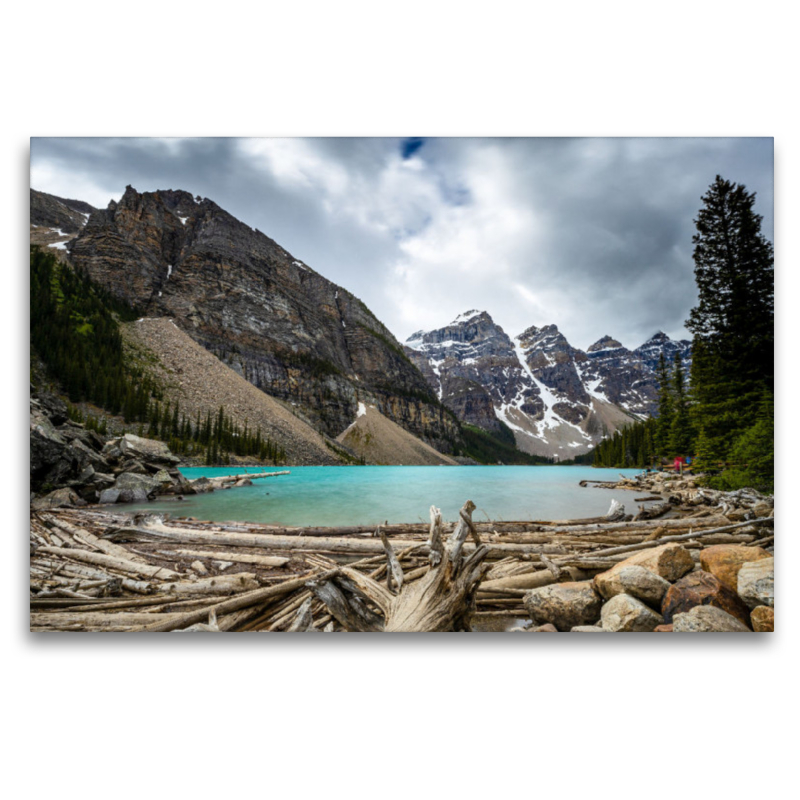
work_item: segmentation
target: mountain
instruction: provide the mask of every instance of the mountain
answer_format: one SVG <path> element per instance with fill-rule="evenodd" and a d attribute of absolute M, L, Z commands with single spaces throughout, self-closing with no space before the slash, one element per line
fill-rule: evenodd
<path fill-rule="evenodd" d="M 67 245 L 70 260 L 113 295 L 125 300 L 146 317 L 169 317 L 184 332 L 259 389 L 287 403 L 317 429 L 334 438 L 356 419 L 359 403 L 374 405 L 383 415 L 440 451 L 450 452 L 459 438 L 459 425 L 451 412 L 442 407 L 423 377 L 388 330 L 357 297 L 323 277 L 264 234 L 239 221 L 210 200 L 171 190 L 141 193 L 129 186 L 119 202 L 92 212 L 86 224 Z"/>
<path fill-rule="evenodd" d="M 73 238 L 85 225 L 90 214 L 97 209 L 82 201 L 61 198 L 31 189 L 30 194 L 30 243 L 53 248 L 56 252 L 65 250 L 67 242 Z"/>
<path fill-rule="evenodd" d="M 658 388 L 654 373 L 636 353 L 625 348 L 617 341 L 606 335 L 586 350 L 586 360 L 581 363 L 581 377 L 588 390 L 596 397 L 601 398 L 637 416 L 648 416 L 654 413 L 657 406 Z"/>
<path fill-rule="evenodd" d="M 279 401 L 259 390 L 198 344 L 167 318 L 144 318 L 122 325 L 122 335 L 133 357 L 147 360 L 152 375 L 165 389 L 174 409 L 176 402 L 189 419 L 205 419 L 207 414 L 216 415 L 220 406 L 224 404 L 226 413 L 236 420 L 246 421 L 251 429 L 258 429 L 285 450 L 288 463 L 295 465 L 339 464 L 343 462 L 342 449 L 326 439 Z"/>
<path fill-rule="evenodd" d="M 688 352 L 684 342 L 674 343 L 662 333 L 635 351 L 626 350 L 619 342 L 606 335 L 585 352 L 573 347 L 555 325 L 531 327 L 512 340 L 486 311 L 469 310 L 441 329 L 415 332 L 405 343 L 406 351 L 444 404 L 453 410 L 461 421 L 495 432 L 504 424 L 513 431 L 518 448 L 530 454 L 567 458 L 587 451 L 605 435 L 639 417 L 656 413 L 657 385 L 654 370 L 638 351 L 651 360 L 657 350 Z"/>
<path fill-rule="evenodd" d="M 688 379 L 691 363 L 691 342 L 687 340 L 672 341 L 667 334 L 659 331 L 633 352 L 653 371 L 657 369 L 661 352 L 664 355 L 668 368 L 672 369 L 675 353 L 679 351 L 684 371 Z"/>
<path fill-rule="evenodd" d="M 374 407 L 359 403 L 356 420 L 343 432 L 337 438 L 337 442 L 344 445 L 367 463 L 381 465 L 431 465 L 456 464 L 454 460 L 440 453 L 387 418 Z"/>

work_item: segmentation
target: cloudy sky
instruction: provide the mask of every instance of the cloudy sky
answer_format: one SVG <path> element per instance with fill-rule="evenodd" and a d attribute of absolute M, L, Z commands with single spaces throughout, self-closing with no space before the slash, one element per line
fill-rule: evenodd
<path fill-rule="evenodd" d="M 689 336 L 682 325 L 696 299 L 691 239 L 700 198 L 717 174 L 757 192 L 756 211 L 764 216 L 763 233 L 773 240 L 773 139 L 744 138 L 550 139 L 39 139 L 31 140 L 31 187 L 59 196 L 80 199 L 100 207 L 120 197 L 128 183 L 140 191 L 183 189 L 212 199 L 242 221 L 265 232 L 295 256 L 360 297 L 402 342 L 416 330 L 440 327 L 468 308 L 486 310 L 512 337 L 531 325 L 557 324 L 574 346 L 585 348 L 607 333 L 633 349 L 660 328 L 676 339 Z"/>

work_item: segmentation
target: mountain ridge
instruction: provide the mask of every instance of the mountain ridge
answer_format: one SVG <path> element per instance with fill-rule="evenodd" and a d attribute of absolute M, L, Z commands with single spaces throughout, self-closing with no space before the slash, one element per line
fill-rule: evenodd
<path fill-rule="evenodd" d="M 514 431 L 517 446 L 525 452 L 564 459 L 587 451 L 606 435 L 640 417 L 653 415 L 657 409 L 657 383 L 652 362 L 659 352 L 680 353 L 687 366 L 690 362 L 690 342 L 674 342 L 660 330 L 634 352 L 606 334 L 584 351 L 570 345 L 556 325 L 531 326 L 513 339 L 484 311 L 474 309 L 457 316 L 451 323 L 433 331 L 418 330 L 405 343 L 406 351 L 445 404 L 451 407 L 461 421 L 492 431 L 500 420 Z"/>
<path fill-rule="evenodd" d="M 129 185 L 120 200 L 92 213 L 87 223 L 67 246 L 71 262 L 115 295 L 122 298 L 148 316 L 169 316 L 186 333 L 257 387 L 301 410 L 322 432 L 334 438 L 354 420 L 359 401 L 374 404 L 380 412 L 440 451 L 448 452 L 456 445 L 460 429 L 451 412 L 442 407 L 392 334 L 356 296 L 316 272 L 263 233 L 241 222 L 210 200 L 176 190 L 139 193 Z"/>

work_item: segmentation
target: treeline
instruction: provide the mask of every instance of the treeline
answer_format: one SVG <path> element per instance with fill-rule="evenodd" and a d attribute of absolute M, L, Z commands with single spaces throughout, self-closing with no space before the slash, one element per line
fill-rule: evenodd
<path fill-rule="evenodd" d="M 158 388 L 148 376 L 124 362 L 122 340 L 118 321 L 135 319 L 135 310 L 112 298 L 86 276 L 59 263 L 54 256 L 32 245 L 30 255 L 30 330 L 31 344 L 57 380 L 72 403 L 88 401 L 115 415 L 122 415 L 127 423 L 144 419 L 151 396 L 159 397 Z"/>
<path fill-rule="evenodd" d="M 659 366 L 659 409 L 657 419 L 637 423 L 603 441 L 588 456 L 595 465 L 644 467 L 661 458 L 692 455 L 695 469 L 710 474 L 709 484 L 726 491 L 747 486 L 770 492 L 774 490 L 774 282 L 773 246 L 761 233 L 761 216 L 753 212 L 755 194 L 718 176 L 702 200 L 704 204 L 695 221 L 697 233 L 693 236 L 695 271 L 699 300 L 685 326 L 693 333 L 691 374 L 687 392 L 679 358 L 670 373 L 662 357 Z"/>
<path fill-rule="evenodd" d="M 125 358 L 119 320 L 129 321 L 137 318 L 136 310 L 113 298 L 87 276 L 62 264 L 51 254 L 33 245 L 30 252 L 31 275 L 30 288 L 30 327 L 31 345 L 67 394 L 70 417 L 103 434 L 108 432 L 107 418 L 84 414 L 74 403 L 87 402 L 97 406 L 112 416 L 121 416 L 131 432 L 165 441 L 174 453 L 203 459 L 208 464 L 229 464 L 232 456 L 249 457 L 261 462 L 281 463 L 286 461 L 286 450 L 246 422 L 242 427 L 220 407 L 217 413 L 188 418 L 177 402 L 172 406 L 161 388 L 144 370 Z"/>

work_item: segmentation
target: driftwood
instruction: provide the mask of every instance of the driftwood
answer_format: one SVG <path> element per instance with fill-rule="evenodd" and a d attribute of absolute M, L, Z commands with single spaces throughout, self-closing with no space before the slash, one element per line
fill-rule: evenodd
<path fill-rule="evenodd" d="M 637 551 L 675 541 L 695 550 L 720 542 L 774 547 L 772 499 L 751 493 L 727 494 L 676 486 L 678 502 L 670 503 L 668 519 L 626 521 L 603 518 L 536 522 L 473 521 L 471 503 L 464 506 L 454 524 L 443 524 L 440 512 L 432 508 L 430 523 L 383 524 L 378 531 L 366 526 L 303 529 L 253 523 L 215 523 L 188 519 L 174 524 L 156 515 L 129 515 L 120 510 L 62 509 L 31 513 L 30 538 L 31 631 L 48 631 L 363 631 L 468 630 L 472 619 L 528 617 L 521 598 L 532 588 L 566 580 L 588 580 Z M 759 519 L 742 520 L 742 511 L 752 517 L 758 507 Z M 636 497 L 651 489 L 645 480 Z"/>
<path fill-rule="evenodd" d="M 426 572 L 418 581 L 404 585 L 395 596 L 371 578 L 350 567 L 337 568 L 311 581 L 308 585 L 336 619 L 348 631 L 414 632 L 470 630 L 470 618 L 475 609 L 475 591 L 487 568 L 482 564 L 489 551 L 482 545 L 468 555 L 463 549 L 467 535 L 476 535 L 470 518 L 475 506 L 468 500 L 461 511 L 456 528 L 445 545 L 441 533 L 441 514 L 435 507 L 431 507 L 431 532 L 427 546 L 430 562 Z M 392 549 L 384 535 L 390 565 L 393 557 Z"/>

